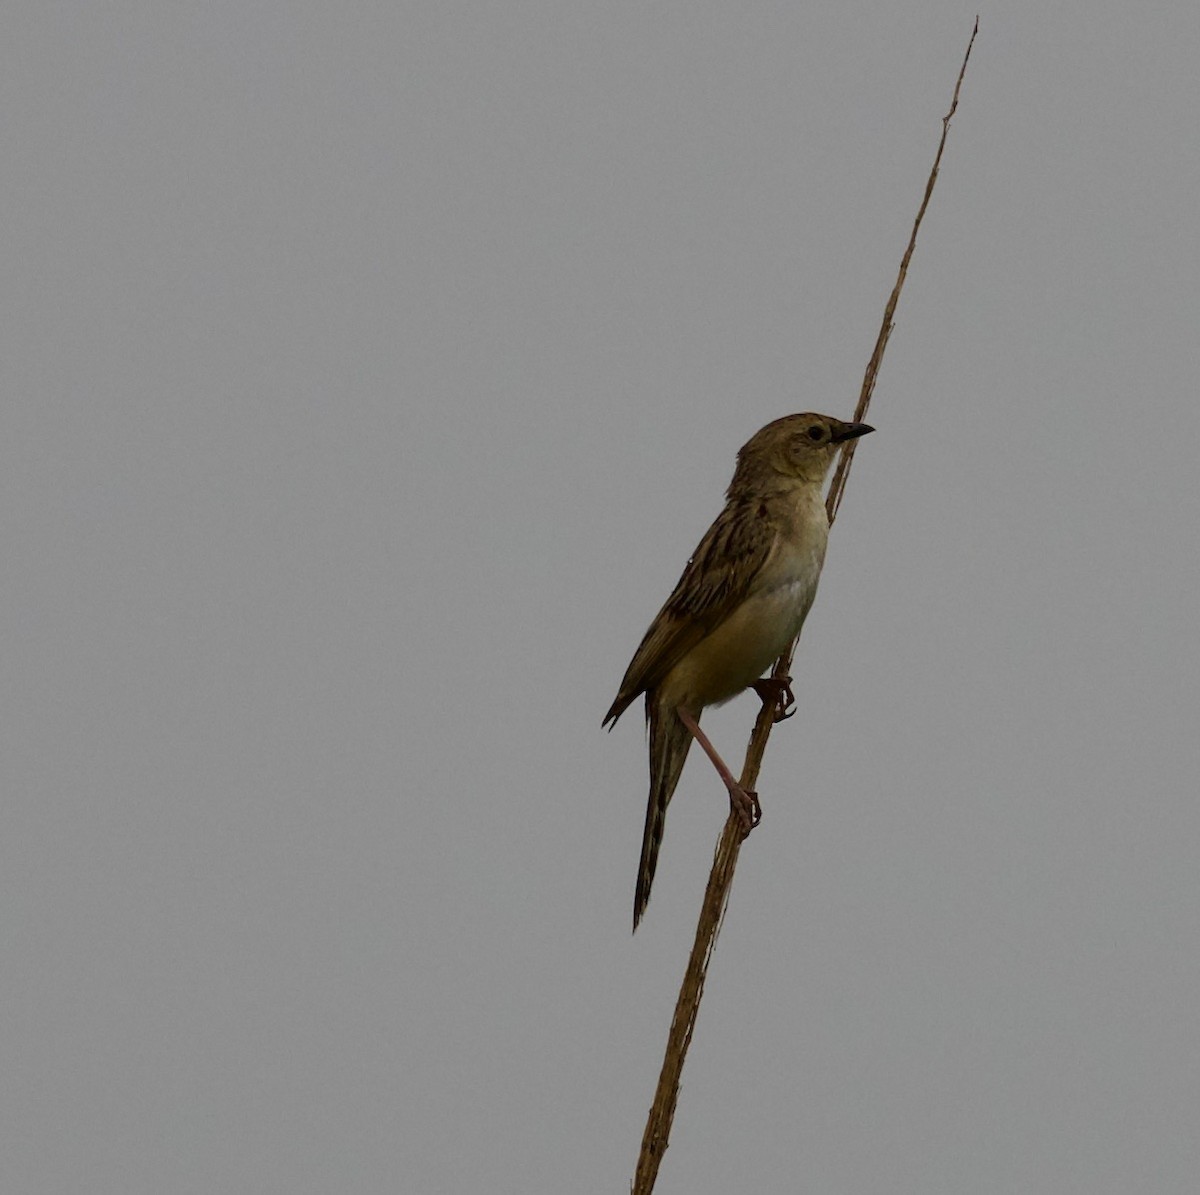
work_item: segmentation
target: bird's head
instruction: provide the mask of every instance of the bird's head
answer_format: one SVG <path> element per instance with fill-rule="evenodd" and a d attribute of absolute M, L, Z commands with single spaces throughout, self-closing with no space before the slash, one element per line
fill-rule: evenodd
<path fill-rule="evenodd" d="M 762 428 L 739 450 L 737 467 L 730 488 L 730 496 L 744 488 L 757 488 L 769 483 L 773 477 L 818 484 L 822 482 L 838 450 L 843 443 L 873 431 L 872 427 L 864 423 L 845 422 L 829 416 L 813 413 L 785 415 Z"/>

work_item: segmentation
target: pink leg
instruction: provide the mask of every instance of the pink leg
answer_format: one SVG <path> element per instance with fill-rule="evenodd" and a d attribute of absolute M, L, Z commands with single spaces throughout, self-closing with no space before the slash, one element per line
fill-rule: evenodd
<path fill-rule="evenodd" d="M 713 764 L 728 791 L 732 810 L 741 820 L 747 833 L 761 822 L 762 813 L 757 793 L 745 791 L 740 785 L 690 712 L 680 705 L 676 711 L 679 718 Z"/>

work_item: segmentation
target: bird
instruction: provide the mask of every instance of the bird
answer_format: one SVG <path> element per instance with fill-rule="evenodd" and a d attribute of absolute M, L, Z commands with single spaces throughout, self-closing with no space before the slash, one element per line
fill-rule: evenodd
<path fill-rule="evenodd" d="M 843 445 L 874 430 L 871 426 L 814 413 L 784 415 L 758 430 L 740 450 L 724 507 L 701 540 L 669 597 L 647 630 L 624 675 L 618 693 L 601 724 L 611 729 L 623 712 L 643 693 L 649 734 L 650 787 L 635 894 L 633 925 L 635 933 L 647 907 L 663 835 L 667 808 L 679 780 L 693 737 L 711 758 L 729 792 L 732 809 L 747 831 L 762 817 L 756 794 L 744 792 L 699 727 L 701 712 L 753 687 L 764 701 L 777 701 L 776 720 L 786 717 L 793 700 L 788 680 L 759 679 L 798 637 L 813 602 L 824 560 L 829 526 L 822 490 L 830 465 Z"/>

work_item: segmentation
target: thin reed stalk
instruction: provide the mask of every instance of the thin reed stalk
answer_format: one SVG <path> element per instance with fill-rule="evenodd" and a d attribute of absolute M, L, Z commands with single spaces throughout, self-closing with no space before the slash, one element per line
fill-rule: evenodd
<path fill-rule="evenodd" d="M 684 1062 L 693 1036 L 708 969 L 726 911 L 736 864 L 745 832 L 739 819 L 731 813 L 718 840 L 693 944 L 677 1001 L 655 1096 L 648 1115 L 632 1187 L 633 1195 L 651 1195 L 662 1157 L 668 1147 Z M 977 17 L 955 85 L 951 106 L 944 117 L 942 131 L 935 158 L 865 374 L 853 420 L 862 422 L 870 404 L 878 373 L 894 324 L 894 316 L 916 243 L 917 236 L 935 186 L 951 120 L 956 111 L 966 69 L 978 29 Z M 751 732 L 740 780 L 743 790 L 754 790 L 773 724 L 774 703 L 764 702 Z M 825 500 L 830 526 L 836 520 L 858 440 L 845 443 Z M 772 675 L 778 678 L 789 677 L 797 640 L 775 664 Z"/>

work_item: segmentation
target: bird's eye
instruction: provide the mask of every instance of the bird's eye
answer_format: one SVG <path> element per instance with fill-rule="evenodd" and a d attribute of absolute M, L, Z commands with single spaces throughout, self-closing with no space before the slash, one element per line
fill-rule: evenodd
<path fill-rule="evenodd" d="M 824 429 L 818 425 L 812 425 L 807 431 L 808 438 L 816 443 L 824 437 Z"/>

